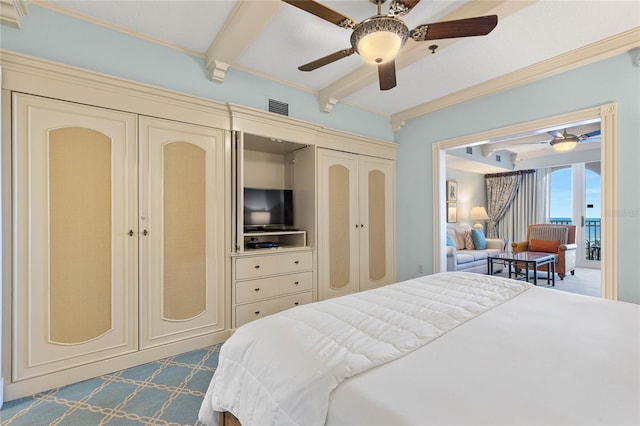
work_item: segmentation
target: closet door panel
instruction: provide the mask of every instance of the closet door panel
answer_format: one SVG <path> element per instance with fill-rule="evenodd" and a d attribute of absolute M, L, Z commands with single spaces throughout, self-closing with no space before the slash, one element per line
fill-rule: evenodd
<path fill-rule="evenodd" d="M 224 329 L 224 196 L 225 192 L 224 161 L 224 132 L 219 130 L 146 117 L 140 117 L 141 189 L 140 227 L 141 271 L 141 349 Z"/>
<path fill-rule="evenodd" d="M 12 98 L 15 128 L 13 153 L 14 193 L 14 287 L 13 380 L 16 381 L 134 351 L 137 347 L 136 243 L 128 232 L 135 229 L 135 212 L 129 208 L 137 200 L 135 167 L 136 159 L 136 124 L 134 115 L 26 95 L 17 94 Z"/>
<path fill-rule="evenodd" d="M 358 236 L 360 225 L 358 219 L 358 161 L 356 155 L 333 151 L 318 149 L 319 176 L 318 185 L 319 198 L 318 231 L 319 245 L 319 264 L 318 279 L 320 300 L 352 293 L 358 291 L 358 270 L 359 266 L 358 247 Z"/>
<path fill-rule="evenodd" d="M 359 181 L 360 219 L 363 226 L 360 231 L 360 290 L 366 290 L 395 282 L 395 264 L 394 249 L 395 245 L 394 232 L 395 219 L 394 210 L 395 200 L 394 195 L 394 165 L 392 161 L 373 157 L 361 156 L 359 160 Z"/>

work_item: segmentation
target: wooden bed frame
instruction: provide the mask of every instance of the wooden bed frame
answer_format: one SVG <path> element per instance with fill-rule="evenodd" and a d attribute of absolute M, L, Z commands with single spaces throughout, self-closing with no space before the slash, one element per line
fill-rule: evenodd
<path fill-rule="evenodd" d="M 219 426 L 241 426 L 240 422 L 232 413 L 228 412 L 220 412 L 219 417 Z"/>

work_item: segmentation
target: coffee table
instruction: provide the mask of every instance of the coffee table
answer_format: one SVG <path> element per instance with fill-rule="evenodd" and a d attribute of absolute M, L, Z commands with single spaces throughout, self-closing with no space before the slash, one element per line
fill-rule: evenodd
<path fill-rule="evenodd" d="M 548 265 L 547 285 L 555 286 L 555 255 L 550 253 L 524 251 L 516 253 L 506 252 L 488 256 L 487 260 L 488 274 L 493 276 L 494 272 L 494 263 L 498 262 L 508 266 L 509 278 L 513 278 L 523 280 L 529 282 L 529 271 L 533 270 L 533 284 L 537 286 L 537 271 L 540 266 Z"/>

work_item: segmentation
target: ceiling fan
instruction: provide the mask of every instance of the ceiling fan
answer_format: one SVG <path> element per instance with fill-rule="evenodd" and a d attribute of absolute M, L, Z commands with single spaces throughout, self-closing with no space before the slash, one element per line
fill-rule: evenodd
<path fill-rule="evenodd" d="M 414 41 L 421 41 L 484 35 L 488 34 L 496 27 L 498 19 L 496 15 L 486 16 L 420 25 L 410 31 L 406 25 L 400 18 L 408 13 L 418 4 L 420 0 L 392 0 L 387 15 L 382 15 L 381 6 L 387 0 L 369 0 L 377 6 L 377 14 L 357 23 L 352 19 L 313 0 L 282 0 L 289 4 L 343 28 L 353 30 L 351 37 L 351 47 L 344 49 L 298 67 L 302 71 L 310 71 L 357 53 L 367 62 L 378 65 L 378 70 L 380 90 L 388 90 L 396 86 L 396 77 L 395 58 L 410 36 Z M 433 45 L 432 52 L 438 47 Z"/>
<path fill-rule="evenodd" d="M 548 132 L 554 136 L 552 140 L 548 141 L 548 142 L 552 148 L 557 151 L 564 152 L 569 151 L 574 149 L 578 143 L 585 141 L 590 138 L 594 136 L 600 135 L 600 130 L 598 130 L 583 134 L 578 136 L 573 134 L 568 134 L 566 129 L 566 127 L 562 133 L 558 132 Z"/>

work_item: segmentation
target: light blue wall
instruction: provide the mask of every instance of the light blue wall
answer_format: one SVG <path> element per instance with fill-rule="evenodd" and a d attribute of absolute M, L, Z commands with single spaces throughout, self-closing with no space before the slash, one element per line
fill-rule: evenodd
<path fill-rule="evenodd" d="M 630 55 L 625 53 L 618 56 L 503 92 L 427 115 L 411 121 L 397 133 L 396 140 L 399 144 L 397 173 L 398 261 L 399 280 L 416 276 L 417 264 L 424 264 L 426 272 L 433 271 L 432 234 L 432 158 L 431 145 L 438 141 L 597 106 L 614 101 L 618 106 L 618 211 L 604 213 L 616 215 L 618 222 L 618 256 L 619 300 L 640 303 L 640 170 L 640 68 L 632 66 Z"/>
<path fill-rule="evenodd" d="M 204 59 L 162 46 L 30 4 L 29 15 L 20 19 L 21 29 L 0 25 L 0 47 L 10 50 L 173 90 L 222 102 L 229 102 L 264 110 L 269 98 L 289 103 L 289 116 L 337 129 L 393 142 L 394 136 L 388 118 L 346 105 L 338 103 L 331 113 L 322 113 L 314 94 L 233 69 L 228 70 L 223 84 L 214 83 L 209 79 Z"/>

